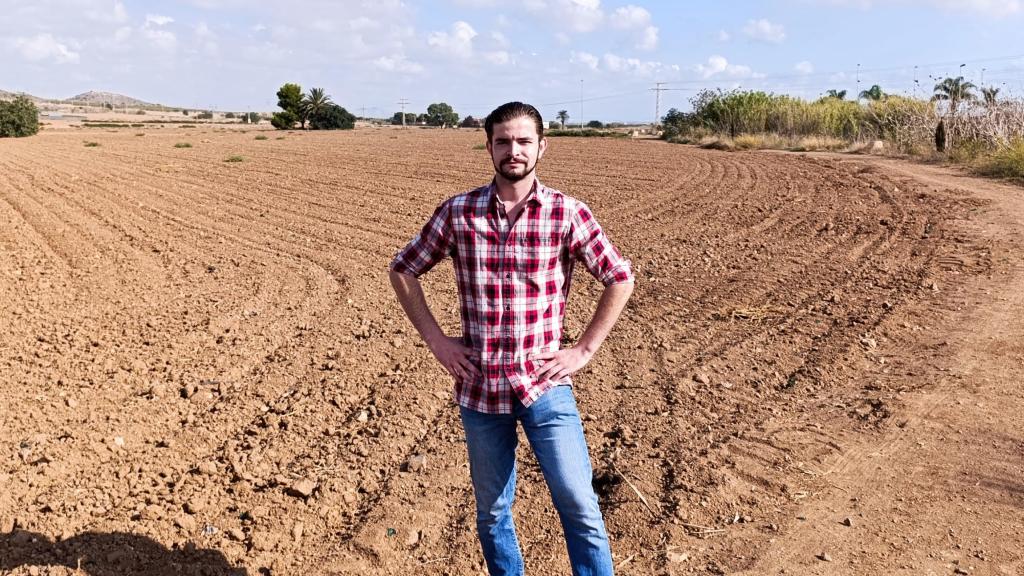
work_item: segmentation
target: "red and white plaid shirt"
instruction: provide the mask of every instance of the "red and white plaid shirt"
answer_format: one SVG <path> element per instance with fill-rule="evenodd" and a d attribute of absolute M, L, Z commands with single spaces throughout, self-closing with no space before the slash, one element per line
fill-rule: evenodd
<path fill-rule="evenodd" d="M 582 202 L 536 182 L 516 222 L 510 224 L 494 183 L 444 200 L 420 232 L 392 261 L 391 270 L 419 277 L 447 256 L 452 255 L 460 297 L 464 344 L 476 351 L 482 375 L 477 381 L 456 382 L 454 393 L 456 402 L 469 409 L 486 413 L 512 413 L 514 395 L 527 407 L 549 389 L 560 384 L 570 384 L 572 380 L 537 382 L 535 375 L 542 362 L 531 362 L 530 355 L 559 349 L 564 314 L 574 263 L 579 260 L 604 286 L 634 281 L 630 263 L 622 257 L 606 236 L 588 207 Z"/>

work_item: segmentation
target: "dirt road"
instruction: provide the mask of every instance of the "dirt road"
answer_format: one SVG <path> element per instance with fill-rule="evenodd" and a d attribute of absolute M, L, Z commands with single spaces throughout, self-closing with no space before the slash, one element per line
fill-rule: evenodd
<path fill-rule="evenodd" d="M 288 133 L 176 128 L 108 131 L 49 129 L 33 139 L 0 141 L 0 368 L 0 572 L 7 573 L 184 574 L 472 574 L 481 572 L 462 436 L 447 379 L 405 321 L 387 286 L 386 264 L 444 197 L 486 181 L 490 168 L 477 131 L 363 130 L 347 133 Z M 948 170 L 869 158 L 716 152 L 652 142 L 556 139 L 540 171 L 544 182 L 586 200 L 634 266 L 639 280 L 627 314 L 576 384 L 619 573 L 1020 574 L 1024 568 L 1024 441 L 1021 410 L 1024 209 L 1020 188 L 967 178 Z M 531 574 L 569 574 L 557 521 L 535 463 L 524 451 L 516 508 L 528 569 Z M 446 329 L 457 331 L 457 301 L 449 264 L 426 276 L 428 297 Z M 568 336 L 578 335 L 594 307 L 600 286 L 578 274 L 567 314 Z"/>

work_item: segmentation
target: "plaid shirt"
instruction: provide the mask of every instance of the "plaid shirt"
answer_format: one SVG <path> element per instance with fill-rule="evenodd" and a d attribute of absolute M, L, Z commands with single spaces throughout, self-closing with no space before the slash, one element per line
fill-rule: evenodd
<path fill-rule="evenodd" d="M 515 222 L 509 222 L 494 183 L 450 198 L 440 205 L 418 235 L 392 260 L 391 270 L 418 277 L 449 255 L 453 258 L 460 299 L 464 344 L 474 349 L 482 375 L 477 381 L 456 382 L 454 393 L 456 402 L 469 409 L 486 413 L 512 413 L 514 394 L 526 407 L 555 385 L 572 384 L 569 378 L 559 382 L 536 380 L 535 375 L 542 362 L 531 362 L 530 355 L 559 349 L 564 314 L 574 263 L 579 260 L 605 286 L 634 281 L 630 263 L 613 247 L 586 204 L 536 182 Z"/>

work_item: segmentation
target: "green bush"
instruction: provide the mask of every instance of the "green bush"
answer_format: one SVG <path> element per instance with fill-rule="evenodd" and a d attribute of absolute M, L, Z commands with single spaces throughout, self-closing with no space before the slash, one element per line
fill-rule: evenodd
<path fill-rule="evenodd" d="M 591 120 L 585 125 L 589 128 L 595 129 L 599 129 L 604 128 L 604 124 L 601 121 L 597 120 Z"/>
<path fill-rule="evenodd" d="M 342 107 L 335 104 L 327 104 L 318 111 L 309 117 L 309 125 L 312 130 L 354 129 L 356 117 Z"/>
<path fill-rule="evenodd" d="M 258 140 L 266 140 L 269 138 L 265 135 L 258 135 L 253 139 Z"/>
<path fill-rule="evenodd" d="M 190 148 L 192 147 L 191 143 L 185 142 L 180 142 L 175 144 L 174 145 L 175 148 Z"/>
<path fill-rule="evenodd" d="M 18 96 L 11 101 L 0 101 L 0 137 L 21 137 L 34 135 L 39 131 L 38 110 L 34 103 L 26 97 Z"/>
<path fill-rule="evenodd" d="M 291 129 L 299 119 L 295 114 L 289 111 L 282 111 L 280 112 L 275 112 L 272 116 L 270 121 L 272 126 L 277 129 L 282 130 Z"/>
<path fill-rule="evenodd" d="M 230 163 L 241 162 L 245 159 L 242 156 L 238 155 L 232 155 L 225 159 L 224 161 Z"/>

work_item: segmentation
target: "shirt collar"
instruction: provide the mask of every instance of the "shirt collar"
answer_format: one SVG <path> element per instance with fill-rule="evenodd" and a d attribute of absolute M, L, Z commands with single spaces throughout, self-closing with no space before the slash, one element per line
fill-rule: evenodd
<path fill-rule="evenodd" d="M 533 186 L 527 197 L 527 204 L 533 203 L 540 206 L 544 206 L 548 201 L 550 197 L 550 190 L 540 182 L 539 179 L 535 178 Z M 496 183 L 493 179 L 489 185 L 487 193 L 492 206 L 496 206 L 497 202 L 497 188 Z"/>

